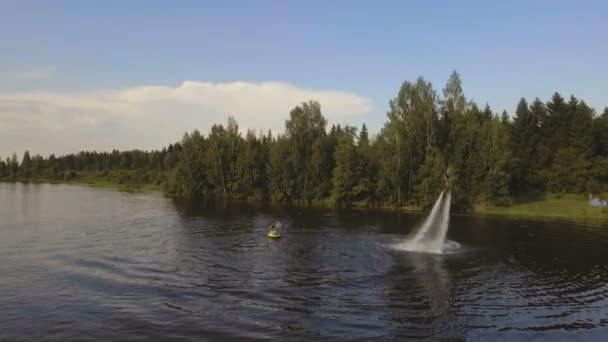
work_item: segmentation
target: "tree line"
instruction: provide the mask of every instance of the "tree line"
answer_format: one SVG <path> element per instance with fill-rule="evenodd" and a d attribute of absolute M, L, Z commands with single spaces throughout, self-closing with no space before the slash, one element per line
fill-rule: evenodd
<path fill-rule="evenodd" d="M 286 122 L 284 133 L 275 136 L 270 132 L 258 134 L 251 130 L 242 135 L 235 119 L 230 117 L 226 125 L 215 124 L 206 136 L 197 130 L 185 134 L 182 140 L 159 151 L 87 152 L 45 158 L 25 152 L 19 163 L 16 155 L 0 161 L 0 180 L 76 180 L 84 174 L 93 174 L 119 183 L 158 184 L 168 194 L 185 197 L 250 199 L 307 204 L 320 203 L 339 206 L 362 205 L 429 206 L 445 187 L 444 176 L 447 171 L 455 203 L 465 208 L 481 201 L 503 206 L 520 199 L 544 192 L 569 193 L 596 193 L 608 190 L 608 107 L 599 115 L 583 101 L 571 96 L 566 100 L 557 91 L 549 101 L 520 99 L 512 119 L 503 111 L 499 116 L 487 104 L 482 108 L 465 97 L 459 75 L 454 71 L 440 94 L 423 77 L 402 84 L 396 96 L 390 101 L 385 124 L 376 137 L 370 138 L 366 126 L 334 125 L 329 127 L 318 102 L 308 100 L 292 109 Z"/>

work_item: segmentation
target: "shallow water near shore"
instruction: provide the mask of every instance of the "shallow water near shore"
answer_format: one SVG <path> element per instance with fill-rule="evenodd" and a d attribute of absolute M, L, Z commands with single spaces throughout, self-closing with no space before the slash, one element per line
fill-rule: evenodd
<path fill-rule="evenodd" d="M 450 253 L 436 254 L 403 251 L 392 247 L 401 243 L 424 221 L 424 216 L 392 212 L 342 211 L 268 208 L 243 205 L 215 205 L 168 199 L 157 193 L 131 193 L 69 185 L 0 183 L 0 341 L 30 340 L 215 340 L 357 340 L 392 339 L 548 341 L 603 340 L 608 334 L 608 227 L 581 225 L 563 222 L 540 222 L 488 217 L 451 216 L 447 237 Z M 273 240 L 266 238 L 266 227 L 277 219 L 283 223 L 281 239 Z"/>

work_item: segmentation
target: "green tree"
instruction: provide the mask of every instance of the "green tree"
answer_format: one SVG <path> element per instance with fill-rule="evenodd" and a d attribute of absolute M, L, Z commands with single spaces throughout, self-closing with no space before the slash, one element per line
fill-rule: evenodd
<path fill-rule="evenodd" d="M 568 104 L 569 115 L 571 119 L 571 124 L 569 132 L 569 146 L 573 147 L 587 159 L 591 158 L 593 147 L 593 123 L 594 111 L 583 101 L 578 101 L 573 95 Z"/>
<path fill-rule="evenodd" d="M 290 113 L 290 119 L 286 121 L 286 134 L 287 142 L 290 147 L 292 156 L 290 161 L 287 165 L 294 168 L 290 173 L 295 174 L 295 199 L 302 200 L 309 202 L 320 197 L 328 195 L 331 188 L 331 169 L 326 166 L 331 156 L 324 147 L 324 142 L 326 138 L 326 121 L 321 112 L 320 104 L 315 101 L 308 101 L 294 108 Z"/>
<path fill-rule="evenodd" d="M 269 159 L 267 169 L 269 184 L 269 191 L 271 199 L 276 202 L 291 202 L 297 199 L 297 178 L 298 169 L 294 166 L 292 149 L 289 143 L 289 138 L 282 136 L 278 136 L 276 140 L 270 145 L 269 154 Z"/>
<path fill-rule="evenodd" d="M 544 106 L 537 98 L 529 109 L 526 99 L 522 98 L 517 107 L 512 127 L 512 139 L 515 161 L 513 179 L 514 190 L 519 194 L 525 193 L 528 189 L 537 187 L 539 185 L 535 182 L 536 176 L 536 170 L 534 166 L 536 162 L 536 153 L 541 136 L 538 115 Z"/>
<path fill-rule="evenodd" d="M 398 139 L 392 140 L 391 137 L 396 136 L 388 132 L 391 127 L 385 127 L 378 136 L 372 146 L 372 153 L 375 157 L 377 161 L 377 167 L 375 193 L 377 198 L 381 201 L 390 204 L 396 204 L 401 203 L 401 175 L 402 165 L 401 161 L 402 156 Z"/>
<path fill-rule="evenodd" d="M 365 124 L 363 124 L 359 136 L 357 151 L 359 158 L 358 168 L 360 171 L 360 179 L 357 191 L 357 200 L 365 201 L 368 204 L 372 203 L 376 201 L 375 190 L 375 181 L 377 170 L 376 163 L 370 143 L 367 128 Z"/>
<path fill-rule="evenodd" d="M 486 103 L 482 115 L 483 113 L 483 119 L 486 121 L 491 121 L 494 116 L 494 115 L 489 105 L 489 104 Z"/>
<path fill-rule="evenodd" d="M 522 98 L 512 119 L 503 111 L 500 119 L 487 104 L 482 109 L 465 97 L 459 73 L 452 72 L 440 97 L 429 82 L 420 77 L 413 82 L 404 81 L 389 104 L 386 123 L 372 140 L 366 126 L 362 126 L 359 133 L 351 126 L 332 125 L 329 131 L 319 103 L 310 101 L 299 104 L 290 111 L 284 134 L 275 137 L 270 133 L 258 136 L 251 130 L 243 137 L 235 119 L 231 117 L 225 125 L 215 124 L 205 136 L 197 130 L 185 134 L 182 140 L 158 151 L 139 150 L 102 152 L 88 151 L 45 158 L 25 152 L 20 164 L 15 154 L 5 161 L 0 160 L 0 178 L 9 180 L 49 178 L 63 180 L 90 177 L 103 177 L 114 182 L 139 184 L 150 183 L 161 184 L 167 193 L 185 197 L 260 199 L 270 197 L 273 201 L 306 203 L 325 201 L 344 206 L 367 203 L 430 206 L 444 186 L 443 177 L 448 169 L 454 201 L 464 207 L 480 200 L 503 206 L 511 203 L 511 195 L 543 190 L 574 193 L 605 191 L 608 185 L 608 108 L 599 116 L 583 101 L 571 95 L 567 102 L 556 92 L 546 104 L 536 98 L 530 105 Z"/>
<path fill-rule="evenodd" d="M 440 124 L 441 129 L 440 133 L 439 142 L 440 149 L 443 151 L 446 167 L 451 169 L 453 186 L 457 188 L 462 186 L 462 182 L 467 171 L 465 169 L 467 155 L 464 154 L 469 151 L 470 138 L 473 136 L 467 132 L 467 126 L 476 121 L 471 117 L 465 117 L 465 113 L 469 112 L 469 105 L 463 91 L 460 75 L 455 70 L 450 76 L 443 90 L 443 97 Z"/>
<path fill-rule="evenodd" d="M 55 155 L 51 154 L 48 159 L 46 163 L 47 170 L 46 168 L 46 170 L 47 176 L 54 180 L 56 180 L 60 179 L 60 166 Z"/>
<path fill-rule="evenodd" d="M 595 117 L 593 121 L 592 138 L 592 146 L 593 156 L 608 157 L 608 107 L 606 107 L 602 115 Z"/>
<path fill-rule="evenodd" d="M 547 115 L 542 124 L 542 142 L 546 147 L 545 151 L 552 151 L 550 161 L 558 149 L 568 147 L 569 139 L 570 121 L 566 104 L 563 97 L 559 93 L 555 92 L 552 97 L 551 101 L 546 104 L 547 111 Z"/>
<path fill-rule="evenodd" d="M 464 95 L 462 87 L 462 82 L 459 74 L 455 71 L 453 71 L 443 91 L 445 99 L 444 103 L 446 108 L 446 113 L 451 114 L 462 114 L 467 108 L 467 101 Z"/>
<path fill-rule="evenodd" d="M 508 113 L 507 114 L 506 110 L 503 110 L 502 114 L 501 115 L 501 120 L 505 125 L 509 126 L 511 121 L 510 120 Z"/>
<path fill-rule="evenodd" d="M 31 170 L 31 177 L 33 178 L 37 178 L 41 176 L 43 171 L 44 164 L 44 160 L 43 157 L 38 154 L 32 158 L 30 172 Z"/>
<path fill-rule="evenodd" d="M 431 206 L 439 195 L 439 193 L 445 189 L 444 175 L 446 168 L 442 154 L 437 147 L 432 147 L 429 151 L 424 163 L 420 169 L 417 176 L 421 182 L 417 182 L 416 191 L 417 203 L 427 208 Z"/>
<path fill-rule="evenodd" d="M 411 202 L 414 198 L 412 191 L 416 186 L 414 182 L 416 173 L 424 162 L 428 151 L 437 144 L 438 124 L 437 95 L 430 83 L 419 77 L 415 83 L 405 82 L 402 85 L 396 98 L 391 100 L 388 115 L 388 121 L 378 137 L 382 142 L 381 146 L 386 150 L 382 153 L 390 159 L 380 168 L 379 180 L 381 191 L 390 193 L 394 191 L 396 195 L 388 195 L 400 205 L 402 201 L 402 195 L 406 193 L 406 199 Z"/>
<path fill-rule="evenodd" d="M 258 199 L 263 198 L 265 191 L 263 184 L 265 169 L 265 162 L 262 158 L 262 146 L 260 142 L 253 131 L 248 131 L 246 137 L 245 146 L 238 155 L 235 167 L 235 183 L 234 192 L 238 197 L 245 198 L 254 197 Z"/>
<path fill-rule="evenodd" d="M 443 90 L 444 101 L 441 101 L 442 105 L 439 139 L 439 146 L 443 149 L 447 151 L 448 158 L 452 155 L 455 143 L 455 133 L 454 129 L 455 121 L 464 114 L 467 109 L 468 104 L 462 88 L 462 82 L 459 74 L 455 70 L 450 76 Z"/>
<path fill-rule="evenodd" d="M 4 161 L 0 155 L 0 179 L 6 178 L 8 176 L 7 167 L 6 163 Z"/>
<path fill-rule="evenodd" d="M 452 172 L 452 177 L 451 182 L 453 187 L 458 189 L 456 196 L 460 201 L 473 201 L 478 194 L 482 191 L 482 186 L 484 174 L 484 163 L 487 163 L 480 152 L 480 147 L 483 140 L 482 134 L 482 128 L 483 120 L 475 103 L 471 102 L 463 114 L 457 115 L 452 126 L 452 132 L 453 146 L 449 161 L 449 165 Z"/>
<path fill-rule="evenodd" d="M 205 160 L 206 141 L 199 131 L 195 130 L 190 134 L 186 133 L 183 138 L 181 143 L 182 149 L 180 158 L 175 169 L 171 170 L 165 187 L 167 192 L 186 197 L 204 197 L 210 194 L 210 188 L 207 179 Z"/>
<path fill-rule="evenodd" d="M 608 191 L 608 157 L 597 157 L 594 161 L 592 169 L 593 180 L 592 181 L 589 190 L 595 193 Z"/>
<path fill-rule="evenodd" d="M 571 193 L 583 193 L 588 190 L 589 182 L 591 181 L 589 169 L 591 165 L 575 148 L 571 147 L 558 149 L 552 166 L 550 182 L 551 190 L 556 192 Z"/>
<path fill-rule="evenodd" d="M 512 152 L 510 146 L 510 140 L 509 127 L 501 120 L 496 116 L 492 121 L 485 124 L 485 129 L 490 131 L 490 135 L 488 140 L 486 140 L 486 154 L 489 160 L 487 164 L 486 178 L 484 183 L 485 189 L 486 199 L 496 205 L 503 206 L 511 204 L 510 187 L 511 178 L 510 171 L 512 159 Z"/>
<path fill-rule="evenodd" d="M 363 124 L 361 128 L 361 130 L 359 134 L 358 145 L 359 147 L 364 148 L 368 148 L 369 146 L 369 137 L 367 128 L 365 124 Z"/>
<path fill-rule="evenodd" d="M 227 185 L 230 191 L 235 191 L 237 187 L 236 185 L 237 179 L 236 169 L 237 165 L 238 157 L 245 143 L 239 131 L 239 127 L 237 122 L 233 117 L 229 117 L 226 128 L 225 144 L 226 146 L 225 152 L 223 158 L 226 162 L 226 167 L 225 174 Z"/>
<path fill-rule="evenodd" d="M 239 148 L 238 137 L 238 127 L 233 119 L 229 119 L 229 126 L 231 127 L 226 128 L 222 125 L 213 125 L 207 139 L 208 143 L 205 146 L 205 150 L 204 163 L 207 167 L 207 178 L 211 192 L 224 196 L 230 196 L 234 189 L 233 173 L 236 162 L 236 152 Z"/>
<path fill-rule="evenodd" d="M 7 159 L 7 161 L 9 172 L 10 179 L 15 180 L 18 174 L 19 170 L 19 165 L 16 153 L 13 153 L 11 158 L 9 162 Z"/>
<path fill-rule="evenodd" d="M 19 170 L 19 172 L 18 176 L 23 179 L 27 180 L 31 179 L 31 160 L 30 156 L 29 151 L 25 151 L 23 156 Z"/>
<path fill-rule="evenodd" d="M 357 195 L 357 187 L 360 181 L 362 171 L 359 167 L 359 157 L 354 140 L 354 130 L 346 127 L 346 132 L 339 137 L 337 147 L 335 153 L 335 159 L 336 165 L 333 174 L 332 180 L 333 186 L 331 194 L 333 203 L 340 206 L 349 206 Z"/>

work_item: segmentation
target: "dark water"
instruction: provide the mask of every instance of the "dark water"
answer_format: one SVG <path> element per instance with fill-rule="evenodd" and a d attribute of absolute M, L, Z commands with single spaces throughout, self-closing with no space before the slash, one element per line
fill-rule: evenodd
<path fill-rule="evenodd" d="M 235 206 L 227 207 L 178 203 L 154 193 L 128 193 L 63 185 L 17 185 L 0 183 L 0 341 L 226 340 L 411 340 L 498 340 L 593 341 L 608 340 L 608 227 L 588 227 L 562 223 L 536 223 L 513 220 L 452 217 L 448 237 L 464 245 L 462 253 L 441 256 L 401 252 L 389 247 L 403 239 L 423 218 L 394 213 L 334 212 L 309 210 L 282 210 Z M 273 219 L 286 222 L 283 238 L 274 242 L 265 237 L 264 229 Z"/>

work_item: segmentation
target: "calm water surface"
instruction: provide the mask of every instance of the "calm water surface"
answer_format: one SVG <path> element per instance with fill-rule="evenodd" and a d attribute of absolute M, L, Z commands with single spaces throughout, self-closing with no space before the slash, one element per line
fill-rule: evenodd
<path fill-rule="evenodd" d="M 447 237 L 464 245 L 459 253 L 448 255 L 430 255 L 393 250 L 390 246 L 403 240 L 421 221 L 422 217 L 393 213 L 342 212 L 207 205 L 177 202 L 156 193 L 129 193 L 65 185 L 0 184 L 0 341 L 232 340 L 415 340 L 608 341 L 608 227 L 592 227 L 561 223 L 544 223 L 499 219 L 485 219 L 453 216 Z M 281 240 L 268 240 L 264 227 L 276 219 L 286 223 Z"/>

